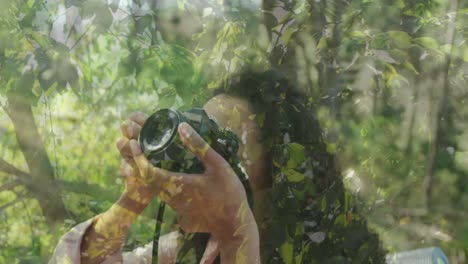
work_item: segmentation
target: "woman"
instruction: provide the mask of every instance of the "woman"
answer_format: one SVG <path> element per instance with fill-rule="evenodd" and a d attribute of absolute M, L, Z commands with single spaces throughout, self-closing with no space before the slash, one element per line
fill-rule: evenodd
<path fill-rule="evenodd" d="M 339 170 L 321 137 L 321 130 L 313 115 L 313 109 L 307 105 L 304 97 L 276 72 L 268 71 L 260 74 L 251 72 L 241 75 L 228 85 L 205 104 L 204 108 L 208 114 L 214 116 L 221 127 L 229 126 L 242 140 L 238 155 L 248 174 L 254 193 L 255 211 L 251 211 L 246 204 L 245 193 L 232 169 L 186 125 L 179 126 L 179 133 L 185 146 L 199 157 L 206 169 L 205 173 L 198 176 L 168 172 L 152 167 L 144 157 L 135 140 L 146 117 L 143 113 L 136 113 L 122 126 L 123 138 L 116 143 L 125 160 L 121 170 L 125 176 L 126 188 L 120 200 L 107 212 L 80 226 L 65 236 L 56 251 L 56 262 L 62 263 L 59 258 L 64 248 L 74 248 L 67 253 L 76 264 L 81 257 L 81 263 L 114 263 L 122 260 L 126 263 L 139 263 L 135 259 L 150 261 L 151 253 L 150 246 L 121 255 L 120 250 L 131 223 L 156 194 L 165 200 L 180 214 L 178 219 L 181 228 L 188 232 L 207 232 L 213 234 L 203 257 L 203 263 L 210 263 L 220 253 L 222 262 L 258 263 L 262 252 L 262 263 L 283 263 L 288 256 L 284 248 L 289 247 L 290 255 L 306 263 L 384 263 L 384 253 L 375 234 L 368 231 L 366 222 L 351 205 L 341 182 Z M 159 263 L 173 263 L 178 249 L 176 232 L 162 238 L 159 251 Z"/>

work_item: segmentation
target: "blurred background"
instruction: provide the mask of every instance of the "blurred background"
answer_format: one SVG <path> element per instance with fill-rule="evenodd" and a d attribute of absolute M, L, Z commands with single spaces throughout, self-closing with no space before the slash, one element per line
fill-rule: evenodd
<path fill-rule="evenodd" d="M 0 263 L 46 263 L 61 235 L 75 225 L 106 210 L 120 195 L 124 186 L 118 170 L 121 161 L 114 143 L 120 133 L 120 124 L 135 110 L 147 112 L 166 107 L 183 108 L 202 105 L 225 79 L 246 69 L 261 71 L 274 67 L 293 80 L 315 107 L 327 141 L 327 151 L 336 155 L 346 187 L 359 198 L 361 209 L 389 253 L 439 245 L 454 264 L 468 262 L 468 84 L 468 2 L 459 0 L 297 0 L 109 0 L 0 0 Z M 131 249 L 152 239 L 154 206 L 150 206 L 133 226 L 125 247 Z"/>

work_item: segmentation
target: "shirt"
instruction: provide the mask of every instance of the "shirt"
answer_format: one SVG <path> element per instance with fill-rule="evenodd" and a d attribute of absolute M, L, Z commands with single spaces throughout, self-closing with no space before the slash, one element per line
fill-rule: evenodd
<path fill-rule="evenodd" d="M 90 219 L 73 227 L 70 231 L 63 235 L 58 243 L 48 264 L 80 264 L 81 242 L 85 233 L 92 224 L 94 219 Z M 150 264 L 152 260 L 152 242 L 143 247 L 139 247 L 130 252 L 122 252 L 119 250 L 108 256 L 102 264 L 114 264 L 118 263 L 127 264 Z M 178 232 L 173 232 L 161 237 L 159 242 L 158 255 L 158 263 L 175 263 L 177 249 L 178 245 L 177 241 L 180 235 Z"/>

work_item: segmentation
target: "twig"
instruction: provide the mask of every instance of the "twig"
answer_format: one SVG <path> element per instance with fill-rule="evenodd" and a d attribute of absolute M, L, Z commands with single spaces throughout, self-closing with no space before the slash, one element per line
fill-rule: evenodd
<path fill-rule="evenodd" d="M 67 43 L 73 29 L 79 17 L 79 15 L 77 14 L 73 23 L 71 26 L 67 35 L 64 43 Z"/>
<path fill-rule="evenodd" d="M 75 44 L 71 47 L 69 51 L 72 51 L 74 49 L 84 36 L 85 35 L 86 35 L 90 28 L 92 24 L 90 22 L 86 29 L 84 33 L 78 38 Z"/>
<path fill-rule="evenodd" d="M 5 173 L 14 175 L 20 177 L 21 182 L 22 181 L 26 180 L 27 182 L 24 183 L 30 182 L 30 177 L 29 173 L 27 173 L 17 168 L 11 164 L 0 158 L 0 171 Z"/>

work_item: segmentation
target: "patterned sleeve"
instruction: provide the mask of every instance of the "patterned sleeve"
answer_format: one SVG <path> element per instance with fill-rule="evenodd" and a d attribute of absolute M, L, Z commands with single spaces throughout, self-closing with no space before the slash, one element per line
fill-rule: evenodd
<path fill-rule="evenodd" d="M 80 264 L 80 248 L 82 239 L 88 228 L 92 225 L 94 218 L 92 218 L 74 227 L 68 232 L 64 234 L 57 245 L 51 258 L 48 264 Z M 118 251 L 108 257 L 102 264 L 114 264 L 118 263 L 127 264 L 150 264 L 152 259 L 152 243 L 148 243 L 146 246 L 137 248 L 130 252 L 126 252 L 122 253 Z M 159 263 L 175 263 L 176 254 L 178 247 L 178 239 L 180 235 L 178 232 L 172 232 L 160 238 L 159 252 Z"/>
<path fill-rule="evenodd" d="M 90 219 L 85 222 L 81 223 L 74 227 L 68 232 L 62 236 L 54 251 L 54 252 L 48 264 L 69 264 L 80 263 L 80 247 L 83 235 L 91 225 L 94 219 Z"/>
<path fill-rule="evenodd" d="M 180 248 L 179 240 L 181 239 L 181 234 L 176 231 L 167 234 L 161 237 L 160 240 L 158 250 L 158 263 L 176 263 L 177 252 Z M 152 256 L 152 243 L 150 243 L 145 246 L 137 248 L 131 252 L 127 252 L 123 253 L 123 264 L 151 264 Z"/>

